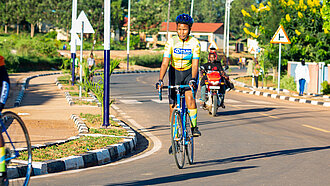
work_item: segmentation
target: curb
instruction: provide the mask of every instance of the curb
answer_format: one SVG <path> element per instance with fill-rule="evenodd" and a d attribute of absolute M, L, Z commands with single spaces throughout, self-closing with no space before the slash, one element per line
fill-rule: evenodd
<path fill-rule="evenodd" d="M 314 105 L 318 105 L 328 107 L 330 107 L 330 102 L 326 102 L 314 101 L 303 99 L 287 96 L 283 96 L 276 94 L 267 93 L 258 91 L 247 91 L 235 90 L 235 92 L 245 93 L 247 94 L 260 96 L 269 97 L 274 99 L 278 99 L 285 100 L 293 102 L 306 103 Z"/>
<path fill-rule="evenodd" d="M 77 155 L 72 156 L 54 160 L 50 160 L 42 162 L 32 162 L 33 172 L 32 170 L 32 175 L 40 175 L 59 172 L 68 170 L 72 170 L 107 164 L 119 160 L 132 153 L 136 149 L 137 141 L 136 133 L 128 126 L 110 114 L 111 118 L 124 128 L 128 132 L 128 136 L 109 136 L 112 137 L 118 137 L 125 138 L 122 142 L 105 147 L 105 148 L 94 150 L 89 151 L 83 154 Z M 62 144 L 72 140 L 77 139 L 85 135 L 80 133 L 81 128 L 85 133 L 86 127 L 88 129 L 78 116 L 72 115 L 71 118 L 77 124 L 77 123 L 83 127 L 77 126 L 79 131 L 80 135 L 71 137 L 66 140 L 56 141 L 57 142 L 46 143 L 42 145 L 35 145 L 31 148 L 43 148 L 54 145 Z M 24 166 L 8 167 L 8 175 L 12 175 L 8 178 L 12 179 L 15 178 L 24 177 L 26 173 L 26 166 L 22 165 Z M 26 161 L 19 161 L 22 163 L 26 163 Z M 97 135 L 100 136 L 105 136 L 103 135 Z"/>
<path fill-rule="evenodd" d="M 326 107 L 330 107 L 330 102 L 315 101 L 303 99 L 304 98 L 298 98 L 287 96 L 283 96 L 276 94 L 267 93 L 259 91 L 247 91 L 235 90 L 235 92 L 239 92 L 248 94 L 253 95 L 263 96 L 266 97 L 270 97 L 274 99 L 289 100 L 287 101 L 302 103 L 306 103 L 314 105 L 318 105 Z M 242 87 L 251 88 L 257 88 L 255 87 L 249 86 L 241 82 L 235 80 L 241 77 L 252 77 L 250 76 L 240 76 L 235 78 L 232 81 L 236 84 Z M 323 96 L 316 94 L 307 93 L 307 95 L 318 96 L 325 98 L 329 98 L 330 96 Z M 266 89 L 271 90 L 278 91 L 278 90 L 277 88 L 269 87 L 262 87 L 262 89 Z M 284 89 L 278 89 L 282 92 L 289 92 L 288 90 Z"/>
<path fill-rule="evenodd" d="M 64 92 L 66 99 L 69 105 L 71 106 L 75 104 L 72 97 L 69 93 L 70 92 Z M 102 105 L 98 100 L 94 94 L 90 92 L 88 92 L 88 95 L 92 98 L 94 102 L 96 102 L 98 107 L 102 107 Z M 63 90 L 63 85 L 59 82 L 57 78 L 55 78 L 55 83 L 58 87 L 59 89 Z"/>
<path fill-rule="evenodd" d="M 19 94 L 16 99 L 14 105 L 14 107 L 16 107 L 20 106 L 22 101 L 24 97 L 25 90 L 27 89 L 29 85 L 29 81 L 34 78 L 44 76 L 53 75 L 60 74 L 63 72 L 59 72 L 55 73 L 50 73 L 37 75 L 31 76 L 23 80 L 22 87 L 19 93 Z"/>

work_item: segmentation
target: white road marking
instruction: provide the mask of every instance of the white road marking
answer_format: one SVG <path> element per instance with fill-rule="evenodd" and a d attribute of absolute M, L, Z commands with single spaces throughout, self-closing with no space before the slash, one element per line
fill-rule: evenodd
<path fill-rule="evenodd" d="M 225 97 L 225 103 L 242 103 L 239 101 L 231 99 L 226 99 Z"/>
<path fill-rule="evenodd" d="M 112 98 L 119 99 L 132 99 L 147 98 L 154 98 L 159 97 L 157 95 L 153 96 L 155 95 L 151 96 L 134 96 L 120 97 L 122 96 L 118 97 L 114 97 Z"/>
<path fill-rule="evenodd" d="M 121 102 L 125 104 L 141 104 L 143 103 L 136 100 L 118 100 Z"/>
<path fill-rule="evenodd" d="M 321 131 L 326 133 L 330 133 L 330 131 L 316 127 L 315 127 L 308 125 L 302 125 L 302 126 L 310 128 L 316 130 Z"/>
<path fill-rule="evenodd" d="M 152 101 L 158 103 L 162 103 L 169 104 L 169 100 L 168 99 L 164 99 L 161 101 L 158 99 L 152 99 Z"/>

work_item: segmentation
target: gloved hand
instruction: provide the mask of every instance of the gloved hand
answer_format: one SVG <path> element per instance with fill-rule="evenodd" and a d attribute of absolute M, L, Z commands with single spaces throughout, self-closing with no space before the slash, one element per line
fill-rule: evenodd
<path fill-rule="evenodd" d="M 193 87 L 193 89 L 197 89 L 197 83 L 196 78 L 192 78 L 189 82 L 189 85 Z"/>
<path fill-rule="evenodd" d="M 156 89 L 159 89 L 159 85 L 161 89 L 162 88 L 164 83 L 162 82 L 164 81 L 160 80 L 156 83 Z"/>
<path fill-rule="evenodd" d="M 1 113 L 4 107 L 4 104 L 2 103 L 0 103 L 0 113 Z"/>

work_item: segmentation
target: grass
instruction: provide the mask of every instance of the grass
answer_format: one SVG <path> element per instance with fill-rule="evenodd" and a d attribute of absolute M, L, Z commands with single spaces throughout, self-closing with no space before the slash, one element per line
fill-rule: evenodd
<path fill-rule="evenodd" d="M 126 130 L 124 129 L 118 129 L 114 128 L 104 129 L 90 128 L 89 133 L 94 134 L 112 135 L 119 136 L 127 136 L 128 134 Z"/>
<path fill-rule="evenodd" d="M 64 75 L 66 76 L 61 76 L 56 79 L 62 84 L 65 85 L 69 85 L 70 84 L 71 76 L 69 75 Z"/>
<path fill-rule="evenodd" d="M 87 122 L 87 124 L 91 129 L 91 127 L 98 128 L 103 124 L 103 116 L 102 118 L 101 114 L 88 114 L 90 113 L 86 114 L 80 113 L 80 115 L 78 115 L 82 118 L 85 118 Z M 120 125 L 116 122 L 111 119 L 113 118 L 110 118 L 110 125 L 116 127 L 120 127 Z"/>
<path fill-rule="evenodd" d="M 77 100 L 73 102 L 78 105 L 86 105 L 97 106 L 97 103 L 95 102 L 85 101 L 81 100 Z"/>
<path fill-rule="evenodd" d="M 36 149 L 32 150 L 32 152 L 33 158 L 32 156 L 33 161 L 43 161 L 63 158 L 66 157 L 82 154 L 92 150 L 100 149 L 110 145 L 115 144 L 121 141 L 121 138 L 103 137 L 97 137 L 83 136 L 78 139 L 74 140 L 73 140 L 64 144 L 51 146 L 44 148 Z M 22 152 L 20 158 L 22 160 L 27 160 L 27 152 Z"/>

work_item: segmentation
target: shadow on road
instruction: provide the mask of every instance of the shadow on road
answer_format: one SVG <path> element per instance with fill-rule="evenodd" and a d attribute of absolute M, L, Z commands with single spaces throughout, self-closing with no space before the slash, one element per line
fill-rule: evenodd
<path fill-rule="evenodd" d="M 233 157 L 222 159 L 209 160 L 207 161 L 195 162 L 195 166 L 188 167 L 191 168 L 195 168 L 204 166 L 208 166 L 218 164 L 224 164 L 229 163 L 246 161 L 250 160 L 259 159 L 277 156 L 284 156 L 300 154 L 310 152 L 330 149 L 330 146 L 326 146 L 322 147 L 312 147 L 295 149 L 285 150 L 276 151 L 261 153 L 249 155 Z"/>
<path fill-rule="evenodd" d="M 223 116 L 230 115 L 235 115 L 249 113 L 262 112 L 266 112 L 271 111 L 277 108 L 254 108 L 252 109 L 238 110 L 234 110 L 222 112 L 217 112 L 218 116 L 225 115 Z"/>
<path fill-rule="evenodd" d="M 241 170 L 248 169 L 256 168 L 258 166 L 245 166 L 243 167 L 237 167 L 228 169 L 220 170 L 213 170 L 197 172 L 181 174 L 170 176 L 160 177 L 147 180 L 128 182 L 123 183 L 111 184 L 112 186 L 115 185 L 129 186 L 136 185 L 155 185 L 169 183 L 173 183 L 181 181 L 199 178 L 212 177 L 210 176 L 222 175 L 231 173 L 240 172 Z"/>

